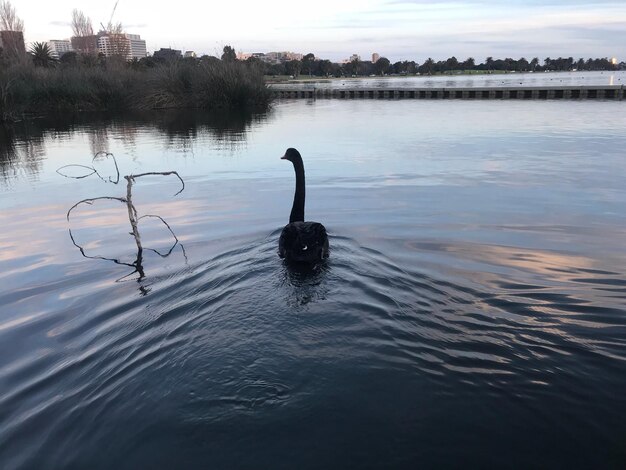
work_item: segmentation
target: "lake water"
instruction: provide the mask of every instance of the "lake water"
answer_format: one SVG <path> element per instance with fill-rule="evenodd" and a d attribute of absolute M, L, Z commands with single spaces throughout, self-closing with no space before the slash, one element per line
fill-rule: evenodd
<path fill-rule="evenodd" d="M 418 467 L 623 468 L 626 458 L 626 113 L 622 102 L 382 101 L 281 102 L 267 115 L 208 116 L 200 113 L 163 113 L 149 116 L 54 118 L 23 123 L 1 137 L 0 156 L 0 465 L 2 469 L 273 468 L 414 468 Z M 307 173 L 307 219 L 323 222 L 330 233 L 331 254 L 327 263 L 309 270 L 286 266 L 277 256 L 277 238 L 290 213 L 294 182 L 292 165 L 279 159 L 290 145 L 302 151 Z M 186 187 L 173 175 L 137 177 L 130 191 L 138 215 L 159 215 L 138 221 L 144 251 L 139 264 L 126 204 L 117 199 L 100 199 L 71 208 L 83 199 L 127 196 L 126 174 L 178 171 Z M 119 185 L 111 158 L 92 163 L 98 174 L 76 166 L 58 172 L 65 164 L 91 166 L 94 153 L 113 152 L 121 175 Z"/>
<path fill-rule="evenodd" d="M 626 85 L 626 71 L 593 71 L 591 72 L 558 72 L 490 74 L 462 75 L 413 76 L 409 77 L 368 77 L 322 80 L 302 82 L 286 82 L 273 85 L 284 89 L 323 88 L 340 88 L 344 87 L 355 88 L 423 88 L 456 87 L 462 88 L 473 87 L 534 87 L 585 86 L 621 86 Z"/>

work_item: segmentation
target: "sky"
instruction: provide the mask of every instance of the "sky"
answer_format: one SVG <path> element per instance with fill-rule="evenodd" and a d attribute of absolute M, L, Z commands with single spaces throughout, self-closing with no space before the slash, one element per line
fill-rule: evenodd
<path fill-rule="evenodd" d="M 421 63 L 429 57 L 439 60 L 454 56 L 461 60 L 471 56 L 481 63 L 487 55 L 495 58 L 570 57 L 615 57 L 626 60 L 626 0 L 471 0 L 461 1 L 439 0 L 317 0 L 310 2 L 277 0 L 251 1 L 235 0 L 207 2 L 180 0 L 173 2 L 138 0 L 120 0 L 113 21 L 122 23 L 128 33 L 140 34 L 147 43 L 148 51 L 166 47 L 194 51 L 199 54 L 219 55 L 224 45 L 232 45 L 237 51 L 250 52 L 288 51 L 314 54 L 318 57 L 338 61 L 356 53 L 365 61 L 375 52 L 392 60 L 415 60 Z M 116 0 L 53 0 L 10 0 L 25 24 L 25 38 L 27 42 L 69 38 L 71 34 L 71 12 L 77 7 L 93 20 L 95 30 L 109 19 Z"/>

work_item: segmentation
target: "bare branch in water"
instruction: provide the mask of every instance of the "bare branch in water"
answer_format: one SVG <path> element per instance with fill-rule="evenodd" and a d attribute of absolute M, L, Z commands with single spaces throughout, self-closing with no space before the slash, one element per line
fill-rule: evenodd
<path fill-rule="evenodd" d="M 121 260 L 113 258 L 108 258 L 103 256 L 95 255 L 87 255 L 83 247 L 76 242 L 71 229 L 68 229 L 71 241 L 80 251 L 83 257 L 90 259 L 98 259 L 110 261 L 114 262 L 116 264 L 132 267 L 136 267 L 135 263 L 130 263 L 122 262 Z"/>
<path fill-rule="evenodd" d="M 134 238 L 137 246 L 138 252 L 138 256 L 140 256 L 142 252 L 143 248 L 141 242 L 140 234 L 138 228 L 138 214 L 136 209 L 132 202 L 132 184 L 133 180 L 132 177 L 124 176 L 127 181 L 127 205 L 129 220 Z"/>
<path fill-rule="evenodd" d="M 119 201 L 123 203 L 127 203 L 127 200 L 123 198 L 117 197 L 104 196 L 102 197 L 90 198 L 82 200 L 73 205 L 67 212 L 66 217 L 69 223 L 70 215 L 70 213 L 79 205 L 84 203 L 89 205 L 93 204 L 94 201 L 101 200 L 115 200 Z"/>
<path fill-rule="evenodd" d="M 183 187 L 176 193 L 173 195 L 175 196 L 181 193 L 185 189 L 185 185 L 184 181 L 179 174 L 175 171 L 169 171 L 167 172 L 150 172 L 125 176 L 124 178 L 128 180 L 129 178 L 134 180 L 134 179 L 145 176 L 158 175 L 162 176 L 175 175 L 180 181 Z"/>
<path fill-rule="evenodd" d="M 161 216 L 150 214 L 139 217 L 138 212 L 132 201 L 132 186 L 136 179 L 145 176 L 163 176 L 174 175 L 180 180 L 182 187 L 174 196 L 180 194 L 185 188 L 185 182 L 175 170 L 166 172 L 150 172 L 124 176 L 127 182 L 126 198 L 106 196 L 84 199 L 73 205 L 67 212 L 66 217 L 69 223 L 72 211 L 81 204 L 91 205 L 97 200 L 111 200 L 118 201 L 126 205 L 131 229 L 130 233 L 134 238 L 137 248 L 137 256 L 133 263 L 124 262 L 119 259 L 100 256 L 91 256 L 86 253 L 84 248 L 76 242 L 71 229 L 69 231 L 71 241 L 80 251 L 85 258 L 106 260 L 122 265 L 134 268 L 132 272 L 120 278 L 116 282 L 125 280 L 134 274 L 138 273 L 137 281 L 141 281 L 145 276 L 143 265 L 143 248 L 138 225 L 140 220 L 146 218 L 157 218 L 165 225 L 174 238 L 174 242 L 167 252 L 162 253 L 152 248 L 146 248 L 163 258 L 168 257 L 179 244 L 186 262 L 188 261 L 185 249 L 170 226 Z M 118 184 L 120 177 L 120 172 L 114 155 L 107 152 L 99 152 L 92 158 L 92 163 L 101 158 L 112 158 L 114 163 L 117 175 L 115 181 L 109 177 L 103 178 L 96 168 L 83 165 L 67 165 L 58 169 L 58 173 L 68 178 L 81 179 L 96 173 L 103 181 Z M 77 167 L 90 170 L 89 174 L 75 177 L 64 174 L 60 170 L 69 167 Z"/>
<path fill-rule="evenodd" d="M 116 174 L 116 180 L 114 181 L 109 177 L 107 177 L 109 182 L 116 184 L 118 184 L 120 179 L 120 174 L 118 165 L 115 156 L 111 153 L 102 151 L 95 154 L 92 160 L 92 163 L 104 156 L 104 158 L 112 158 L 113 162 L 115 166 Z M 107 181 L 96 171 L 94 166 L 94 169 L 98 175 L 103 181 Z"/>
<path fill-rule="evenodd" d="M 65 165 L 57 169 L 56 172 L 62 176 L 66 177 L 67 178 L 78 179 L 82 179 L 92 175 L 92 174 L 97 173 L 96 169 L 92 167 L 84 165 L 72 164 L 68 164 L 70 165 Z M 61 170 L 66 169 L 64 168 L 69 168 L 72 167 L 77 167 L 86 169 L 90 170 L 90 173 L 84 175 L 78 176 L 73 176 L 64 174 Z"/>
<path fill-rule="evenodd" d="M 179 240 L 174 232 L 170 226 L 161 216 L 148 214 L 143 216 L 139 217 L 138 221 L 144 218 L 150 217 L 159 219 L 168 229 L 174 238 L 175 242 L 171 247 L 166 254 L 162 254 L 157 249 L 147 248 L 160 256 L 164 258 L 170 255 L 176 246 L 176 245 L 180 245 L 184 256 L 187 262 L 187 257 L 186 252 L 183 245 Z"/>
<path fill-rule="evenodd" d="M 61 175 L 67 178 L 78 179 L 82 179 L 95 174 L 104 182 L 110 182 L 115 184 L 119 184 L 120 175 L 119 168 L 116 159 L 112 153 L 104 152 L 103 151 L 95 154 L 92 159 L 92 163 L 102 158 L 112 158 L 115 167 L 116 173 L 116 177 L 115 181 L 109 176 L 106 178 L 103 177 L 94 166 L 89 166 L 78 164 L 73 164 L 65 165 L 57 169 L 56 172 Z M 72 176 L 60 171 L 70 167 L 87 169 L 91 172 L 83 175 L 77 176 Z"/>

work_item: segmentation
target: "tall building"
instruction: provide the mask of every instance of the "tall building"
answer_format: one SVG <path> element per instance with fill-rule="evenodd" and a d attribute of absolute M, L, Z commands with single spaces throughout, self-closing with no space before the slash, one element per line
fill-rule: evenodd
<path fill-rule="evenodd" d="M 126 60 L 139 59 L 147 56 L 146 41 L 141 39 L 140 35 L 132 34 L 116 34 L 100 31 L 97 35 L 71 38 L 71 46 L 78 52 L 89 54 L 90 53 L 101 53 L 108 57 L 115 55 L 122 55 Z"/>
<path fill-rule="evenodd" d="M 6 31 L 0 31 L 0 46 L 3 50 L 5 54 L 14 57 L 22 56 L 26 53 L 23 33 L 20 31 Z"/>
<path fill-rule="evenodd" d="M 98 54 L 98 35 L 90 35 L 88 36 L 75 36 L 70 39 L 73 50 L 79 53 L 86 54 Z"/>
<path fill-rule="evenodd" d="M 140 35 L 132 34 L 128 34 L 126 35 L 130 43 L 130 54 L 129 59 L 139 59 L 147 56 L 146 40 L 141 39 Z"/>
<path fill-rule="evenodd" d="M 169 48 L 162 48 L 159 50 L 154 52 L 153 58 L 157 59 L 170 60 L 174 60 L 182 58 L 182 50 L 176 50 Z"/>
<path fill-rule="evenodd" d="M 379 60 L 380 56 L 378 53 L 374 52 L 372 55 L 372 63 L 376 63 Z"/>
<path fill-rule="evenodd" d="M 285 51 L 280 52 L 256 53 L 247 53 L 239 52 L 237 58 L 240 60 L 245 60 L 250 57 L 256 58 L 264 62 L 272 64 L 278 64 L 283 63 L 294 60 L 301 60 L 304 54 Z"/>
<path fill-rule="evenodd" d="M 70 40 L 51 40 L 47 42 L 47 43 L 51 53 L 51 56 L 56 59 L 60 59 L 65 53 L 73 51 L 72 45 Z"/>

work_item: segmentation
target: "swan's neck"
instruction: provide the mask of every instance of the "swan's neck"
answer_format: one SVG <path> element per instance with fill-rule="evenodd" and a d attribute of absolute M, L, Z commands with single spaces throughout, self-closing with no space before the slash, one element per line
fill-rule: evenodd
<path fill-rule="evenodd" d="M 301 159 L 299 159 L 293 162 L 296 176 L 296 183 L 294 199 L 290 217 L 289 223 L 300 221 L 304 222 L 305 193 L 305 176 L 303 163 Z"/>

